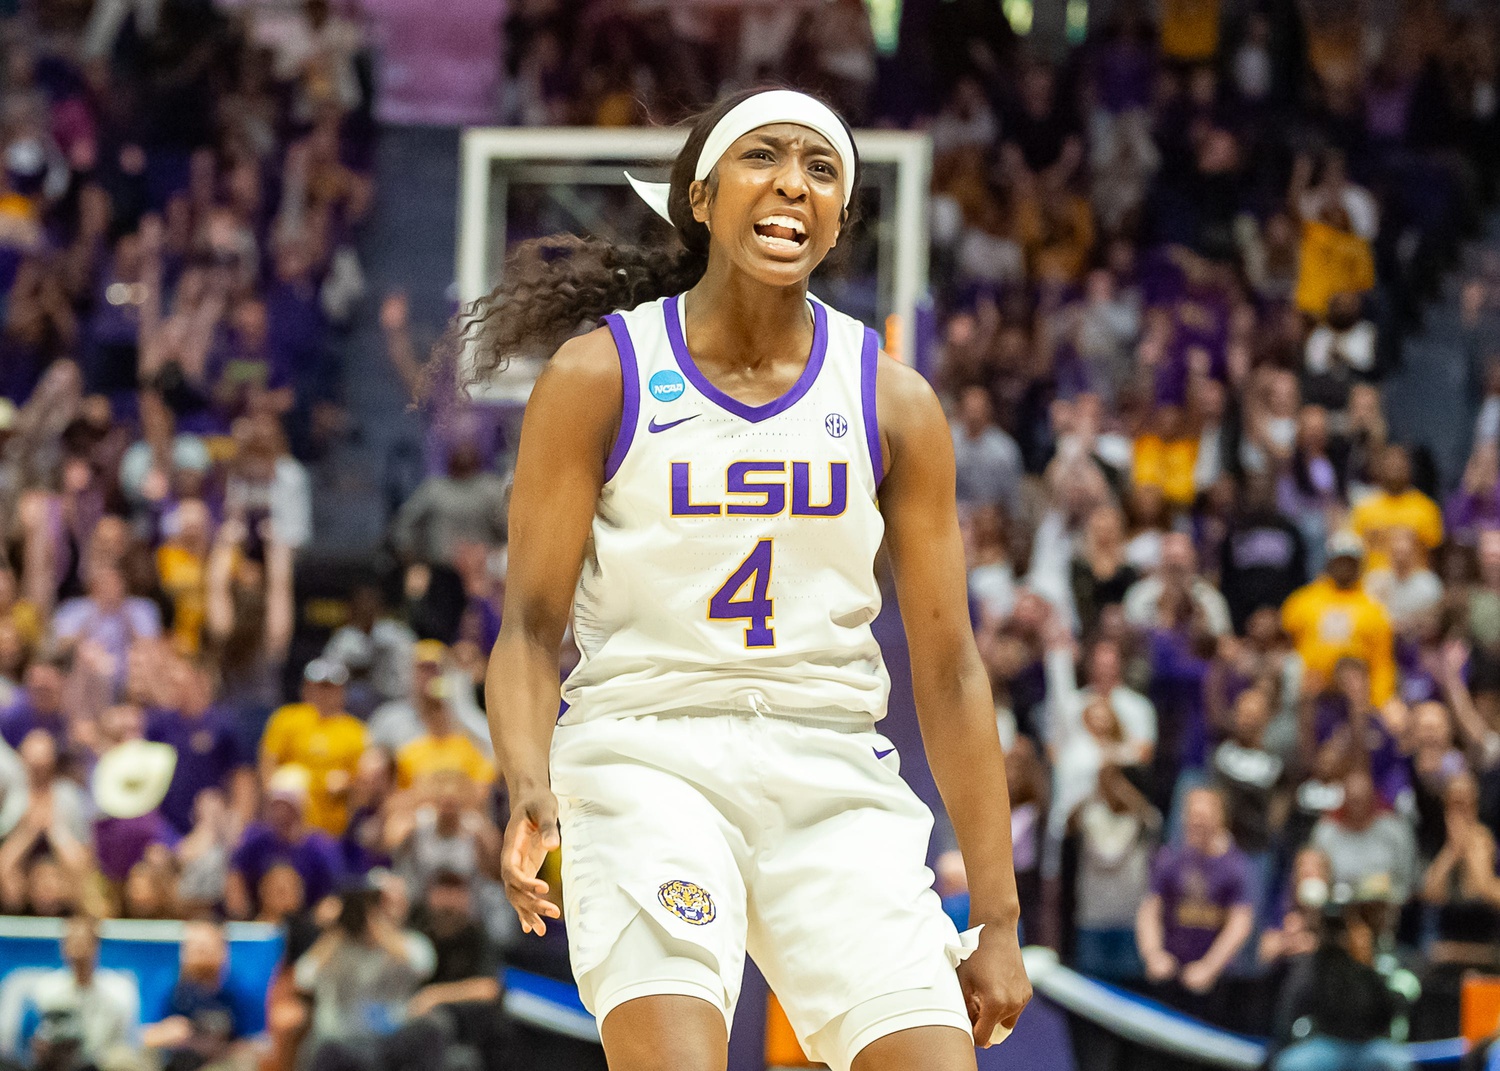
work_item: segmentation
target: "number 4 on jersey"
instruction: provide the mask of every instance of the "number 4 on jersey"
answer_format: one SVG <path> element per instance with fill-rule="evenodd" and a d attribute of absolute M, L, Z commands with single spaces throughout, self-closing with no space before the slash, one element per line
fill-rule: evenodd
<path fill-rule="evenodd" d="M 768 595 L 772 563 L 772 540 L 762 538 L 710 599 L 708 617 L 712 620 L 748 620 L 743 637 L 746 648 L 771 647 L 775 645 L 775 633 L 768 623 L 773 615 L 773 601 Z M 748 584 L 750 588 L 749 598 L 737 598 Z"/>

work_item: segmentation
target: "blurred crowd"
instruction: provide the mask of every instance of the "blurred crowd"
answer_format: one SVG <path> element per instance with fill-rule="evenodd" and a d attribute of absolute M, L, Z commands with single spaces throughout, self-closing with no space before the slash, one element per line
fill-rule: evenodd
<path fill-rule="evenodd" d="M 775 78 L 822 91 L 856 123 L 928 129 L 936 156 L 932 217 L 937 384 L 951 413 L 975 632 L 991 675 L 1009 776 L 1026 936 L 1089 975 L 1143 989 L 1209 1021 L 1277 1038 L 1279 1069 L 1407 1066 L 1391 1038 L 1453 1036 L 1464 973 L 1500 965 L 1500 256 L 1461 257 L 1495 198 L 1500 157 L 1495 11 L 1454 14 L 1431 0 L 1375 5 L 1187 0 L 1110 7 L 1062 62 L 1046 62 L 986 3 L 909 4 L 896 57 L 880 56 L 861 0 L 724 6 L 518 0 L 505 19 L 503 122 L 619 125 L 672 120 L 734 87 Z M 210 1064 L 347 1071 L 506 1059 L 496 977 L 501 956 L 566 975 L 556 939 L 520 941 L 493 878 L 504 811 L 483 719 L 482 667 L 499 628 L 508 480 L 493 428 L 475 411 L 442 430 L 437 468 L 391 510 L 381 569 L 318 560 L 310 474 L 349 427 L 338 355 L 355 323 L 377 318 L 392 371 L 416 394 L 425 375 L 403 297 L 372 307 L 356 240 L 375 203 L 372 48 L 360 17 L 320 0 L 222 10 L 200 0 L 36 0 L 0 25 L 0 321 L 0 905 L 7 914 L 69 918 L 62 969 L 35 982 L 26 1037 L 0 1036 L 20 1064 L 71 1071 L 138 1043 L 180 1071 Z M 1406 403 L 1383 387 L 1436 300 L 1455 306 L 1458 366 L 1423 371 L 1463 379 L 1465 462 L 1395 439 L 1389 417 Z M 98 919 L 190 919 L 170 1006 L 146 1009 L 98 966 Z M 225 971 L 225 919 L 281 926 L 288 956 L 268 995 L 268 1037 L 244 1045 Z M 938 888 L 961 911 L 962 860 L 940 853 Z M 1107 1038 L 1078 1047 L 1086 1066 L 1114 1067 Z"/>
<path fill-rule="evenodd" d="M 292 1067 L 298 1058 L 330 1071 L 438 1062 L 446 1049 L 475 1066 L 500 1066 L 498 946 L 513 935 L 492 875 L 499 843 L 489 746 L 476 686 L 497 622 L 490 553 L 504 543 L 504 481 L 462 447 L 407 502 L 391 531 L 403 565 L 393 585 L 374 571 L 317 576 L 310 471 L 346 430 L 338 355 L 367 288 L 355 242 L 374 202 L 371 52 L 362 23 L 318 0 L 225 12 L 197 0 L 41 2 L 1 23 L 0 158 L 0 546 L 0 907 L 6 914 L 69 918 L 60 971 L 20 981 L 8 998 L 4 1059 L 60 1071 L 154 1054 L 164 1066 Z M 186 919 L 179 982 L 165 1007 L 146 1007 L 118 972 L 98 969 L 98 919 Z M 285 930 L 287 968 L 266 996 L 269 1041 L 244 1045 L 244 994 L 227 993 L 225 920 L 259 920 Z"/>

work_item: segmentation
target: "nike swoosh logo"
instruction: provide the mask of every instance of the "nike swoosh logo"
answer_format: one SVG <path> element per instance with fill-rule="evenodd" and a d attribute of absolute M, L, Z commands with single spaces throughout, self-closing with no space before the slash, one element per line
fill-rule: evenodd
<path fill-rule="evenodd" d="M 897 749 L 893 747 L 882 751 L 878 749 L 872 749 L 876 758 L 878 759 L 882 759 L 891 754 Z"/>
<path fill-rule="evenodd" d="M 665 431 L 696 418 L 699 413 L 673 421 L 660 424 L 653 418 L 648 424 L 648 432 L 653 433 L 657 433 Z"/>

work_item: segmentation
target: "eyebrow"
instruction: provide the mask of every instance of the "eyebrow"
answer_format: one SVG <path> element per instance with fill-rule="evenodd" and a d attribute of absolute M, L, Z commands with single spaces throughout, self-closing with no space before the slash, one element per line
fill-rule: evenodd
<path fill-rule="evenodd" d="M 807 134 L 812 136 L 803 138 L 807 152 L 820 154 L 837 163 L 842 163 L 838 153 L 823 136 L 808 128 Z M 773 135 L 754 130 L 749 136 L 768 146 L 783 150 L 797 136 Z"/>

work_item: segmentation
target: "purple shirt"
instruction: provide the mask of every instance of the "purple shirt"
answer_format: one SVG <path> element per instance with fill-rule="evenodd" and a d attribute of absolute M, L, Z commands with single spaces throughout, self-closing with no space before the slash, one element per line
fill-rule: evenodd
<path fill-rule="evenodd" d="M 176 832 L 158 810 L 145 815 L 127 819 L 101 817 L 95 822 L 94 837 L 100 872 L 109 880 L 117 882 L 123 881 L 133 866 L 140 861 L 149 846 L 160 843 L 173 848 L 179 839 Z"/>
<path fill-rule="evenodd" d="M 299 873 L 304 883 L 306 903 L 311 906 L 335 891 L 343 875 L 340 846 L 331 836 L 320 830 L 308 830 L 299 842 L 284 842 L 267 824 L 256 822 L 247 827 L 240 844 L 231 857 L 231 869 L 242 875 L 253 899 L 264 874 L 277 864 L 288 864 Z"/>
<path fill-rule="evenodd" d="M 143 598 L 128 597 L 116 611 L 106 613 L 90 598 L 67 599 L 55 612 L 53 622 L 54 633 L 61 640 L 90 640 L 100 645 L 117 661 L 117 676 L 123 680 L 126 659 L 131 645 L 138 639 L 155 639 L 162 631 L 160 612 L 155 604 Z"/>
<path fill-rule="evenodd" d="M 1408 765 L 1394 737 L 1376 714 L 1372 713 L 1366 719 L 1366 738 L 1363 744 L 1369 756 L 1370 773 L 1376 789 L 1386 806 L 1394 806 L 1399 796 L 1411 787 Z M 1315 709 L 1315 736 L 1320 745 L 1327 741 L 1338 728 L 1349 721 L 1347 703 L 1339 696 L 1325 696 L 1318 700 Z"/>
<path fill-rule="evenodd" d="M 1500 528 L 1500 483 L 1488 490 L 1477 494 L 1460 489 L 1448 498 L 1445 520 L 1445 525 L 1452 539 L 1466 545 L 1473 545 L 1482 531 Z"/>
<path fill-rule="evenodd" d="M 1201 855 L 1184 846 L 1168 845 L 1161 848 L 1153 861 L 1150 878 L 1150 891 L 1161 899 L 1163 908 L 1164 947 L 1182 966 L 1197 961 L 1205 955 L 1226 923 L 1231 907 L 1250 904 L 1249 861 L 1239 849 L 1232 847 L 1224 854 L 1214 857 Z"/>
<path fill-rule="evenodd" d="M 13 748 L 18 748 L 22 740 L 33 730 L 41 729 L 53 737 L 60 753 L 64 752 L 67 746 L 67 725 L 60 711 L 44 714 L 36 709 L 27 694 L 23 691 L 7 710 L 0 717 L 0 735 Z"/>
<path fill-rule="evenodd" d="M 1097 51 L 1094 68 L 1094 82 L 1100 103 L 1109 112 L 1118 114 L 1134 108 L 1144 108 L 1150 105 L 1155 82 L 1155 64 L 1151 49 L 1142 43 L 1128 39 L 1119 39 L 1105 44 Z"/>
<path fill-rule="evenodd" d="M 1158 749 L 1175 748 L 1175 754 L 1186 767 L 1203 766 L 1208 753 L 1208 742 L 1205 688 L 1208 664 L 1194 652 L 1192 638 L 1180 632 L 1157 628 L 1148 633 L 1152 672 L 1148 694 L 1158 714 Z"/>
<path fill-rule="evenodd" d="M 178 711 L 156 710 L 149 715 L 146 728 L 146 739 L 172 746 L 177 751 L 177 762 L 171 783 L 159 809 L 178 831 L 185 834 L 191 830 L 193 823 L 193 805 L 199 793 L 208 788 L 227 788 L 230 777 L 236 770 L 251 765 L 250 759 L 243 754 L 238 737 L 230 720 L 219 711 L 211 710 L 198 717 L 187 716 Z"/>

